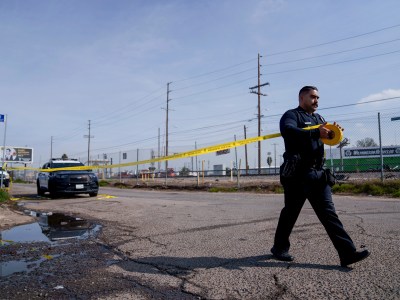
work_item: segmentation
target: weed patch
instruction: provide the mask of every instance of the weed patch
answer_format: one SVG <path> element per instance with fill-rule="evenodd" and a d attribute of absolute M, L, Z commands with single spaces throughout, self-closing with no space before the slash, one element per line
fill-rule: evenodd
<path fill-rule="evenodd" d="M 208 191 L 213 193 L 222 192 L 236 192 L 239 190 L 235 187 L 210 187 Z"/>
<path fill-rule="evenodd" d="M 109 182 L 105 180 L 100 180 L 99 182 L 99 186 L 104 187 L 105 186 L 109 186 Z"/>
<path fill-rule="evenodd" d="M 8 201 L 10 199 L 10 195 L 9 194 L 6 190 L 2 189 L 0 189 L 0 203 Z"/>
<path fill-rule="evenodd" d="M 360 194 L 364 194 L 376 196 L 383 196 L 400 197 L 400 180 L 394 180 L 392 181 L 387 181 L 383 182 L 379 181 L 370 181 L 362 182 L 348 183 L 336 185 L 332 188 L 332 192 L 335 193 Z"/>

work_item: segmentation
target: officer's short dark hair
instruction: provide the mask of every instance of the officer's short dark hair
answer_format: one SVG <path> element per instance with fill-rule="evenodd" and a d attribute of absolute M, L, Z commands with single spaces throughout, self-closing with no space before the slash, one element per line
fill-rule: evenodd
<path fill-rule="evenodd" d="M 299 92 L 299 97 L 302 94 L 307 92 L 311 90 L 315 90 L 318 91 L 317 87 L 313 86 L 305 86 L 301 88 Z"/>

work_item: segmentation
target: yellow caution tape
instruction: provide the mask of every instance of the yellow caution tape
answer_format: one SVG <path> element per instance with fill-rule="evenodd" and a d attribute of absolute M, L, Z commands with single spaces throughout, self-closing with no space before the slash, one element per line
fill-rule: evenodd
<path fill-rule="evenodd" d="M 48 169 L 44 169 L 25 167 L 17 167 L 7 168 L 10 170 L 31 170 L 43 172 L 63 171 L 72 170 L 92 170 L 110 168 L 117 168 L 140 165 L 145 164 L 156 162 L 179 159 L 202 155 L 232 148 L 243 146 L 247 144 L 274 138 L 282 136 L 279 132 L 272 134 L 235 141 L 202 148 L 198 149 L 162 157 L 152 159 L 113 165 L 100 165 L 69 167 L 64 168 Z M 325 144 L 332 145 L 336 145 L 342 140 L 343 136 L 342 131 L 336 126 L 332 124 L 328 124 L 325 126 L 334 131 L 334 138 L 330 140 L 331 139 L 321 139 Z M 321 125 L 311 126 L 303 129 L 309 130 L 317 128 Z"/>
<path fill-rule="evenodd" d="M 97 199 L 96 197 L 97 200 L 109 199 L 118 198 L 115 196 L 104 194 L 100 194 L 102 195 L 98 195 Z"/>

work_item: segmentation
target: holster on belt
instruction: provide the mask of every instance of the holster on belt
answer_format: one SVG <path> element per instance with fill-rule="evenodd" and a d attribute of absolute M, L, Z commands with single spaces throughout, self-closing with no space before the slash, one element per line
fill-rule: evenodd
<path fill-rule="evenodd" d="M 330 169 L 324 169 L 326 183 L 330 186 L 332 187 L 333 186 L 337 183 L 337 180 L 333 173 L 332 173 Z"/>
<path fill-rule="evenodd" d="M 280 170 L 280 175 L 282 179 L 290 179 L 296 176 L 300 163 L 300 156 L 298 155 L 292 155 L 285 153 L 284 156 L 284 163 L 281 165 Z"/>

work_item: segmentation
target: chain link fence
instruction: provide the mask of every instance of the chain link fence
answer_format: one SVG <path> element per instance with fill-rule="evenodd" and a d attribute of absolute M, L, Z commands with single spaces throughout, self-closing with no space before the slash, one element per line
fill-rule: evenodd
<path fill-rule="evenodd" d="M 380 179 L 382 180 L 400 177 L 400 133 L 400 113 L 377 113 L 368 115 L 364 115 L 341 121 L 340 124 L 345 128 L 343 141 L 338 146 L 332 147 L 326 147 L 326 166 L 332 169 L 336 174 L 339 179 L 346 180 L 350 179 L 357 180 Z"/>

